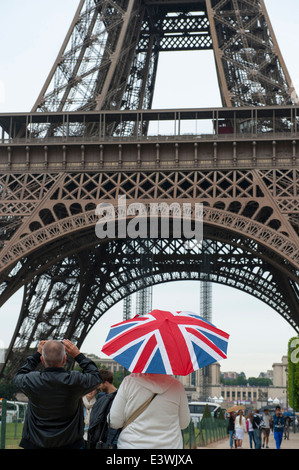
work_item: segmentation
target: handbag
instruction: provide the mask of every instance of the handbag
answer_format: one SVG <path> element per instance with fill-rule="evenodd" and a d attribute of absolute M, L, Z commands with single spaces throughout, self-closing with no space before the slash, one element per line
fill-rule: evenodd
<path fill-rule="evenodd" d="M 117 449 L 117 444 L 112 442 L 112 440 L 116 442 L 117 442 L 118 437 L 122 429 L 122 428 L 118 429 L 116 433 L 113 437 L 113 439 L 111 439 L 111 437 L 110 416 L 108 414 L 108 420 L 103 427 L 99 440 L 96 445 L 95 449 Z"/>

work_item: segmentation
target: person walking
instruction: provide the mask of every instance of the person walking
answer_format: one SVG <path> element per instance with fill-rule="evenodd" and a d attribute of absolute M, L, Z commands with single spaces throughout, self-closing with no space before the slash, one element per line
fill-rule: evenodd
<path fill-rule="evenodd" d="M 110 419 L 111 427 L 116 429 L 123 428 L 118 438 L 117 449 L 183 449 L 183 444 L 182 434 L 181 430 L 187 428 L 190 422 L 190 413 L 186 393 L 182 384 L 176 379 L 169 375 L 142 373 L 138 374 L 134 373 L 125 377 L 120 386 L 117 394 L 113 402 L 110 412 Z M 135 412 L 142 406 L 147 404 L 147 407 L 134 420 L 130 422 Z"/>
<path fill-rule="evenodd" d="M 248 415 L 248 417 L 246 423 L 247 430 L 249 437 L 250 448 L 252 449 L 253 447 L 254 442 L 255 444 L 254 438 L 253 421 L 253 413 L 250 411 Z"/>
<path fill-rule="evenodd" d="M 254 413 L 253 416 L 253 421 L 252 423 L 254 434 L 255 449 L 261 449 L 261 433 L 262 435 L 261 425 L 262 419 L 257 409 Z"/>
<path fill-rule="evenodd" d="M 263 439 L 262 446 L 264 448 L 266 444 L 266 448 L 269 448 L 269 443 L 270 429 L 270 425 L 271 417 L 269 414 L 269 410 L 265 408 L 264 413 L 262 418 L 265 426 L 262 430 Z"/>
<path fill-rule="evenodd" d="M 28 397 L 29 401 L 25 419 L 20 447 L 27 449 L 39 449 L 54 448 L 67 449 L 84 448 L 83 434 L 84 430 L 84 421 L 82 397 L 94 389 L 102 381 L 100 372 L 94 362 L 86 358 L 74 344 L 68 340 L 59 341 L 50 340 L 40 342 L 38 349 L 33 355 L 28 357 L 25 363 L 17 372 L 13 380 L 13 384 Z M 77 362 L 83 371 L 67 371 L 63 368 L 66 361 L 67 354 Z M 41 361 L 45 367 L 41 372 L 35 370 Z"/>
<path fill-rule="evenodd" d="M 274 438 L 276 445 L 276 449 L 280 449 L 283 436 L 284 427 L 285 425 L 285 421 L 283 415 L 282 415 L 280 406 L 277 406 L 273 418 L 273 424 Z"/>
<path fill-rule="evenodd" d="M 244 416 L 243 415 L 243 410 L 239 410 L 235 420 L 235 425 L 236 443 L 236 447 L 238 448 L 242 448 L 242 446 L 244 438 L 244 434 L 246 431 L 246 420 Z"/>
<path fill-rule="evenodd" d="M 229 414 L 228 425 L 229 443 L 231 449 L 235 448 L 234 447 L 234 439 L 233 439 L 235 431 L 235 414 L 232 410 Z"/>
<path fill-rule="evenodd" d="M 285 439 L 289 440 L 290 428 L 291 420 L 292 419 L 288 416 L 285 417 L 284 435 L 284 439 Z"/>

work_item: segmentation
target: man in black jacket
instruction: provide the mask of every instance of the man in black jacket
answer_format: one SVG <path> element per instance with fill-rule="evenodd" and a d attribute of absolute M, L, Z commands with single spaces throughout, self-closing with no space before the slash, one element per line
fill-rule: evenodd
<path fill-rule="evenodd" d="M 24 425 L 22 438 L 20 446 L 27 449 L 54 448 L 68 448 L 72 449 L 84 447 L 83 435 L 84 429 L 84 421 L 82 401 L 82 397 L 95 388 L 102 382 L 101 375 L 95 364 L 84 356 L 75 345 L 68 340 L 58 341 L 50 340 L 41 342 L 36 353 L 28 357 L 25 363 L 18 371 L 14 378 L 13 383 L 29 398 L 29 402 Z M 67 354 L 74 358 L 81 368 L 83 373 L 76 371 L 65 371 L 64 366 Z M 35 370 L 41 360 L 45 367 L 41 372 Z"/>

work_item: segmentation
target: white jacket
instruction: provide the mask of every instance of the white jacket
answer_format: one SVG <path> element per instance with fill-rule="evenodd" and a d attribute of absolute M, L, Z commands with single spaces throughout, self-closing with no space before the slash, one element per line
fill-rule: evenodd
<path fill-rule="evenodd" d="M 244 416 L 242 416 L 241 420 L 241 424 L 240 421 L 240 417 L 238 414 L 235 419 L 235 430 L 240 429 L 244 429 L 242 430 L 246 431 L 246 420 Z"/>
<path fill-rule="evenodd" d="M 187 398 L 183 385 L 172 376 L 156 374 L 131 374 L 124 379 L 113 402 L 110 412 L 110 423 L 112 428 L 121 428 L 132 414 L 150 397 L 155 393 L 159 393 L 157 395 L 142 414 L 140 415 L 120 433 L 117 446 L 120 449 L 131 449 L 135 448 L 144 449 L 176 449 L 183 448 L 183 443 L 181 429 L 185 429 L 188 425 L 190 421 L 190 416 Z"/>

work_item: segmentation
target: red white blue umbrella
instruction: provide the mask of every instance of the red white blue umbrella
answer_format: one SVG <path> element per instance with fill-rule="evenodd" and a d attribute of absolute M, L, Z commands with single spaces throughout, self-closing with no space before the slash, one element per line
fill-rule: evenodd
<path fill-rule="evenodd" d="M 194 313 L 185 311 L 177 312 L 154 310 L 148 314 L 135 317 L 112 326 L 101 351 L 111 357 L 128 370 L 135 373 L 149 373 L 179 375 L 187 375 L 196 370 L 218 361 L 226 358 L 229 335 Z"/>

